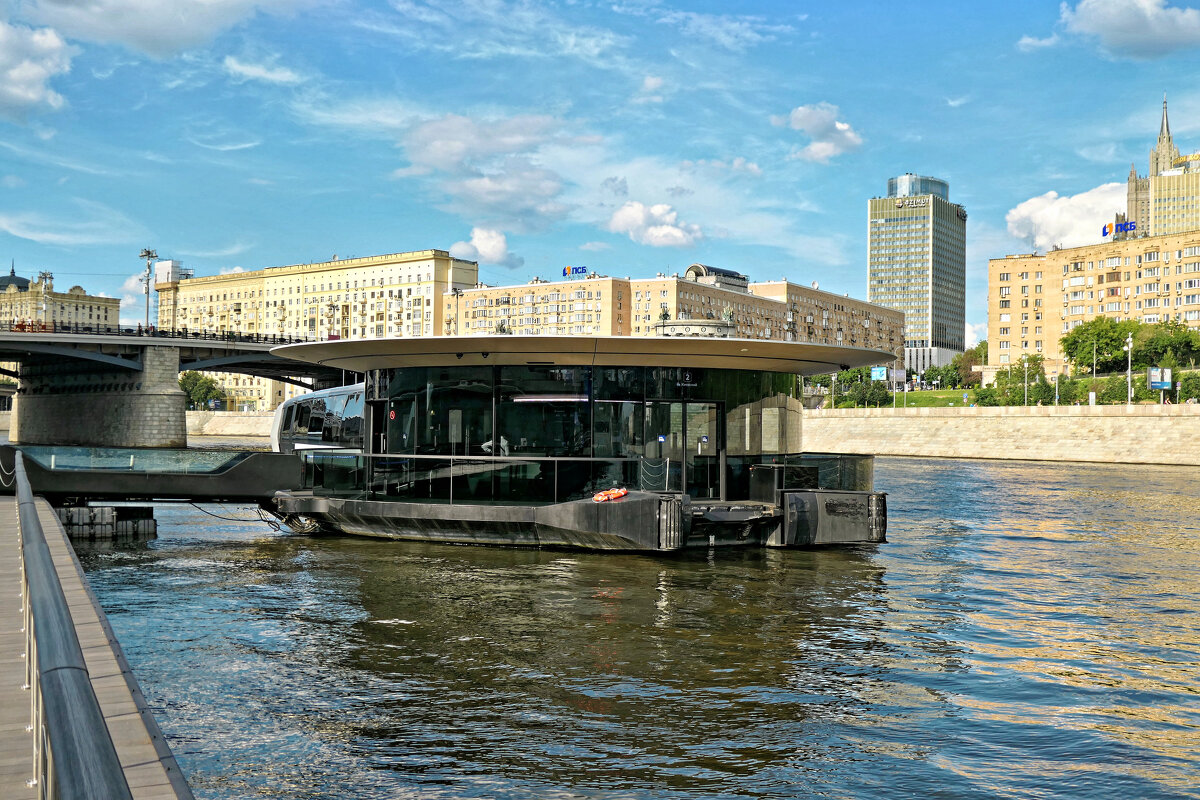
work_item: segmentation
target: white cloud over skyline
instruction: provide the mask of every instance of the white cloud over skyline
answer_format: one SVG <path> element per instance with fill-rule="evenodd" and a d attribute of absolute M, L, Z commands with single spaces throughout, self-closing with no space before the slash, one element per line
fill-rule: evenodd
<path fill-rule="evenodd" d="M 858 148 L 862 143 L 862 138 L 849 124 L 838 119 L 840 112 L 838 107 L 827 102 L 821 102 L 813 105 L 803 105 L 794 109 L 786 116 L 772 116 L 772 124 L 802 132 L 812 140 L 808 145 L 793 153 L 791 157 L 825 164 L 832 158 Z"/>
<path fill-rule="evenodd" d="M 656 204 L 649 207 L 638 201 L 629 201 L 614 213 L 608 224 L 609 230 L 618 233 L 625 233 L 635 242 L 655 247 L 683 247 L 692 245 L 704 236 L 698 226 L 680 221 L 677 213 L 669 204 Z"/>
<path fill-rule="evenodd" d="M 511 269 L 520 268 L 524 263 L 524 259 L 508 251 L 507 237 L 500 231 L 476 227 L 472 229 L 470 241 L 460 241 L 453 244 L 449 251 L 453 257 Z"/>
<path fill-rule="evenodd" d="M 1125 210 L 1127 186 L 1120 183 L 1109 183 L 1071 196 L 1062 196 L 1053 190 L 1020 203 L 1006 214 L 1008 233 L 1045 252 L 1055 246 L 1071 247 L 1098 242 L 1101 238 L 1101 226 L 1113 221 L 1115 213 Z"/>

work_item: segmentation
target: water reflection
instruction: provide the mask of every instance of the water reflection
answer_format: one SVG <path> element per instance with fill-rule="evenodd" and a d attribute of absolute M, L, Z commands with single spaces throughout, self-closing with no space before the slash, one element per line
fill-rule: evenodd
<path fill-rule="evenodd" d="M 82 559 L 179 758 L 200 797 L 868 797 L 925 794 L 948 797 L 1192 797 L 1200 760 L 1197 608 L 1195 527 L 1187 513 L 1200 493 L 1194 470 L 1139 468 L 1136 486 L 1124 468 L 880 459 L 876 484 L 891 493 L 890 544 L 856 549 L 728 552 L 680 558 L 490 549 L 277 535 L 255 520 L 227 523 L 178 506 L 160 511 L 160 540 L 138 547 L 85 551 Z"/>

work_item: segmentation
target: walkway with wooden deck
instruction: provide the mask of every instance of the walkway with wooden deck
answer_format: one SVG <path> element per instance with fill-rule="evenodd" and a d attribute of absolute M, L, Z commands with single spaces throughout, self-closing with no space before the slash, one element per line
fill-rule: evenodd
<path fill-rule="evenodd" d="M 53 510 L 44 500 L 37 500 L 38 513 L 85 657 L 87 669 L 133 797 L 139 800 L 191 799 L 192 795 L 151 714 L 104 615 L 88 587 L 73 550 Z M 21 575 L 17 504 L 14 497 L 0 497 L 0 799 L 36 798 L 38 792 L 27 784 L 34 772 L 33 734 L 27 730 L 31 719 L 31 693 L 24 689 L 26 670 L 21 595 Z"/>

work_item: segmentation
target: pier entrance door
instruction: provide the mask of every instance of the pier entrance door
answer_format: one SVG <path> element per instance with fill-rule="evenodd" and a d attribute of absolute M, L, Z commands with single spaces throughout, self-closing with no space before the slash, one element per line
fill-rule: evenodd
<path fill-rule="evenodd" d="M 722 416 L 720 403 L 651 400 L 646 402 L 645 425 L 645 453 L 641 471 L 641 489 L 664 491 L 684 491 L 697 498 L 718 499 L 722 496 L 722 462 L 724 454 L 723 439 L 720 428 Z"/>
<path fill-rule="evenodd" d="M 721 465 L 723 450 L 719 426 L 723 416 L 720 412 L 720 404 L 708 402 L 702 403 L 689 402 L 685 404 L 686 473 L 686 491 L 693 497 L 707 499 L 722 499 L 721 477 L 723 472 Z"/>

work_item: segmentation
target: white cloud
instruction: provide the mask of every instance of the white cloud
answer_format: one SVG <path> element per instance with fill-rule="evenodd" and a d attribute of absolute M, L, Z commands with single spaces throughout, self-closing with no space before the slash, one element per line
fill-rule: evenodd
<path fill-rule="evenodd" d="M 664 97 L 660 90 L 664 87 L 664 79 L 656 76 L 646 76 L 643 80 L 638 92 L 632 99 L 633 104 L 657 104 L 663 102 Z"/>
<path fill-rule="evenodd" d="M 750 161 L 743 157 L 739 156 L 727 161 L 717 159 L 711 160 L 681 161 L 681 169 L 688 171 L 699 169 L 708 169 L 716 171 L 726 171 L 736 173 L 744 173 L 755 176 L 762 176 L 762 170 L 757 163 Z"/>
<path fill-rule="evenodd" d="M 292 103 L 292 110 L 303 122 L 329 127 L 341 128 L 376 137 L 393 138 L 402 135 L 426 116 L 420 109 L 394 98 L 362 98 L 344 101 L 332 101 L 327 97 L 317 93 L 306 93 L 303 97 Z"/>
<path fill-rule="evenodd" d="M 26 184 L 25 180 L 18 176 L 14 175 L 5 175 L 1 182 L 4 188 L 13 189 L 21 188 Z"/>
<path fill-rule="evenodd" d="M 524 264 L 524 259 L 509 252 L 505 234 L 501 231 L 476 227 L 472 229 L 470 241 L 462 241 L 454 243 L 449 250 L 451 256 L 467 260 L 476 261 L 512 269 L 518 268 Z"/>
<path fill-rule="evenodd" d="M 790 26 L 770 23 L 761 17 L 721 15 L 679 11 L 670 11 L 659 15 L 657 23 L 677 27 L 685 37 L 693 39 L 704 39 L 728 50 L 741 51 L 751 46 L 773 41 L 779 34 L 791 33 L 794 29 Z"/>
<path fill-rule="evenodd" d="M 236 274 L 242 273 L 246 270 L 241 266 L 233 266 L 219 269 L 219 274 L 223 275 Z"/>
<path fill-rule="evenodd" d="M 260 12 L 284 13 L 313 4 L 314 0 L 142 0 L 88 0 L 82 3 L 71 0 L 28 0 L 22 7 L 27 16 L 41 23 L 52 26 L 70 38 L 96 42 L 120 44 L 157 58 L 163 58 L 208 42 L 219 33 Z"/>
<path fill-rule="evenodd" d="M 772 124 L 803 132 L 813 140 L 809 145 L 793 153 L 790 157 L 827 164 L 830 158 L 860 147 L 862 140 L 848 123 L 838 120 L 839 108 L 826 102 L 800 106 L 792 110 L 787 117 L 775 116 L 771 118 Z"/>
<path fill-rule="evenodd" d="M 50 219 L 32 212 L 10 213 L 0 212 L 0 230 L 16 237 L 43 244 L 67 247 L 86 245 L 127 243 L 137 240 L 144 235 L 144 229 L 119 212 L 98 203 L 82 200 L 76 200 L 79 211 L 68 219 Z"/>
<path fill-rule="evenodd" d="M 192 250 L 182 249 L 177 251 L 181 256 L 200 258 L 227 258 L 239 255 L 246 252 L 250 249 L 250 245 L 243 242 L 237 242 L 227 247 L 211 250 Z M 241 270 L 241 267 L 236 267 L 237 272 Z"/>
<path fill-rule="evenodd" d="M 629 201 L 614 213 L 608 223 L 608 229 L 613 232 L 628 234 L 631 240 L 638 243 L 656 247 L 671 246 L 689 246 L 704 237 L 699 226 L 679 221 L 677 212 L 668 204 L 657 204 L 648 207 L 638 201 Z"/>
<path fill-rule="evenodd" d="M 590 252 L 599 252 L 609 250 L 612 248 L 608 243 L 596 241 L 591 241 L 580 245 L 579 249 Z"/>
<path fill-rule="evenodd" d="M 1094 243 L 1101 240 L 1103 224 L 1112 222 L 1115 214 L 1125 209 L 1127 186 L 1122 183 L 1108 183 L 1085 192 L 1070 196 L 1060 196 L 1054 190 L 1025 201 L 1009 211 L 1006 216 L 1007 227 L 1010 234 L 1024 240 L 1038 250 L 1047 250 L 1056 245 L 1071 247 Z"/>
<path fill-rule="evenodd" d="M 359 16 L 354 23 L 365 30 L 399 39 L 412 49 L 442 53 L 457 59 L 483 59 L 510 57 L 544 60 L 578 60 L 602 68 L 625 67 L 618 51 L 629 39 L 603 28 L 575 25 L 558 18 L 546 4 L 530 3 L 510 4 L 485 0 L 435 0 L 427 4 L 413 0 L 393 0 L 390 4 L 395 14 L 367 13 Z"/>
<path fill-rule="evenodd" d="M 954 98 L 946 98 L 945 100 L 948 107 L 955 108 L 960 107 L 969 102 L 971 98 L 969 95 L 965 95 Z"/>
<path fill-rule="evenodd" d="M 254 80 L 277 84 L 296 84 L 303 80 L 299 74 L 287 68 L 245 62 L 228 55 L 223 61 L 223 65 L 227 73 L 240 80 Z"/>
<path fill-rule="evenodd" d="M 55 31 L 50 29 L 35 29 L 11 25 L 0 19 L 0 116 L 15 120 L 23 120 L 29 112 L 37 110 L 57 110 L 65 104 L 63 97 L 48 86 L 50 79 L 69 72 L 73 51 Z"/>
<path fill-rule="evenodd" d="M 966 323 L 965 330 L 965 347 L 970 348 L 975 346 L 986 337 L 988 326 L 986 322 L 974 324 L 970 323 Z"/>
<path fill-rule="evenodd" d="M 1045 38 L 1038 38 L 1027 35 L 1022 36 L 1015 46 L 1023 52 L 1030 52 L 1055 46 L 1059 41 L 1059 37 L 1057 33 Z"/>
<path fill-rule="evenodd" d="M 209 142 L 203 141 L 198 138 L 189 138 L 188 141 L 199 147 L 220 152 L 227 152 L 251 149 L 260 145 L 262 140 L 223 142 Z"/>
<path fill-rule="evenodd" d="M 1073 10 L 1066 3 L 1062 4 L 1060 22 L 1067 31 L 1098 38 L 1103 49 L 1111 54 L 1139 59 L 1147 59 L 1164 57 L 1174 51 L 1200 46 L 1200 9 L 1169 7 L 1165 0 L 1081 0 Z"/>

